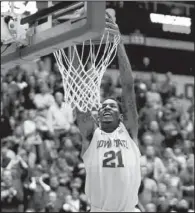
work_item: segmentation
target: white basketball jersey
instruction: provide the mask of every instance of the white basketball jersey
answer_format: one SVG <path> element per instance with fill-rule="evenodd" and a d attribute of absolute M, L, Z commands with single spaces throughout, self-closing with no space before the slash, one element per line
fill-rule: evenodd
<path fill-rule="evenodd" d="M 124 125 L 121 123 L 115 131 L 111 133 L 106 133 L 98 128 L 96 129 L 91 142 L 88 148 L 83 156 L 83 160 L 85 165 L 86 173 L 85 192 L 91 204 L 91 211 L 108 211 L 123 212 L 134 211 L 135 206 L 138 202 L 138 192 L 141 180 L 140 165 L 140 154 L 139 150 L 137 146 L 130 136 Z"/>

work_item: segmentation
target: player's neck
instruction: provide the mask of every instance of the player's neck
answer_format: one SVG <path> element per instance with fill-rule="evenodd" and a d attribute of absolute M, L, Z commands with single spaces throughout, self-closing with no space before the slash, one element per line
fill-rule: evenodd
<path fill-rule="evenodd" d="M 103 123 L 101 125 L 101 130 L 102 130 L 107 133 L 111 133 L 117 129 L 119 125 L 117 122 L 117 124 Z"/>

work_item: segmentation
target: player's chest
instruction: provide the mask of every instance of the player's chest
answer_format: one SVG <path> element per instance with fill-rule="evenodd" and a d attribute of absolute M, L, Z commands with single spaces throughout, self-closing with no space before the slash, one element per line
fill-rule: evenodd
<path fill-rule="evenodd" d="M 119 168 L 128 167 L 136 164 L 136 162 L 137 154 L 132 145 L 133 141 L 130 141 L 127 137 L 124 136 L 112 138 L 108 137 L 100 137 L 96 142 L 96 150 L 94 154 L 94 159 L 97 159 L 97 162 L 101 162 L 102 167 L 107 168 Z"/>

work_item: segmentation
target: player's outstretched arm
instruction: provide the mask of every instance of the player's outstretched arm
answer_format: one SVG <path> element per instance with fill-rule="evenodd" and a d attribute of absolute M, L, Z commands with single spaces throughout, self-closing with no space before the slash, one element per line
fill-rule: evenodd
<path fill-rule="evenodd" d="M 132 69 L 127 55 L 126 51 L 123 43 L 122 40 L 118 46 L 118 59 L 120 74 L 122 89 L 122 106 L 123 110 L 124 124 L 126 127 L 128 131 L 135 141 L 137 142 L 138 126 L 138 116 L 136 104 L 134 86 L 134 82 Z"/>
<path fill-rule="evenodd" d="M 137 143 L 138 125 L 138 116 L 135 97 L 134 84 L 133 74 L 129 60 L 121 37 L 121 40 L 118 46 L 117 51 L 118 59 L 120 74 L 122 89 L 122 97 L 123 119 L 124 124 L 126 127 L 129 133 L 136 143 Z M 111 29 L 117 30 L 120 35 L 120 31 L 112 16 L 107 12 L 106 14 L 107 16 L 107 21 Z"/>

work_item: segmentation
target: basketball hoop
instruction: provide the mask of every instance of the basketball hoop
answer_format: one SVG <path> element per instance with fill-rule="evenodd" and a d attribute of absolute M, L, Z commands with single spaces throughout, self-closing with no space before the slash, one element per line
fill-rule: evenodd
<path fill-rule="evenodd" d="M 60 72 L 62 77 L 63 85 L 65 94 L 64 97 L 64 102 L 70 104 L 73 108 L 77 107 L 79 111 L 85 112 L 90 111 L 94 108 L 98 110 L 100 106 L 100 91 L 101 81 L 104 74 L 107 68 L 111 63 L 115 57 L 117 53 L 117 47 L 120 41 L 120 37 L 119 33 L 114 31 L 107 28 L 104 32 L 101 38 L 98 42 L 98 48 L 95 47 L 95 44 L 97 44 L 97 40 L 90 40 L 84 41 L 81 45 L 81 53 L 80 53 L 76 44 L 71 47 L 69 57 L 67 55 L 63 49 L 53 52 Z M 84 59 L 84 53 L 88 47 L 88 51 L 86 59 Z M 78 63 L 75 66 L 75 60 Z M 91 64 L 89 67 L 89 63 Z"/>

